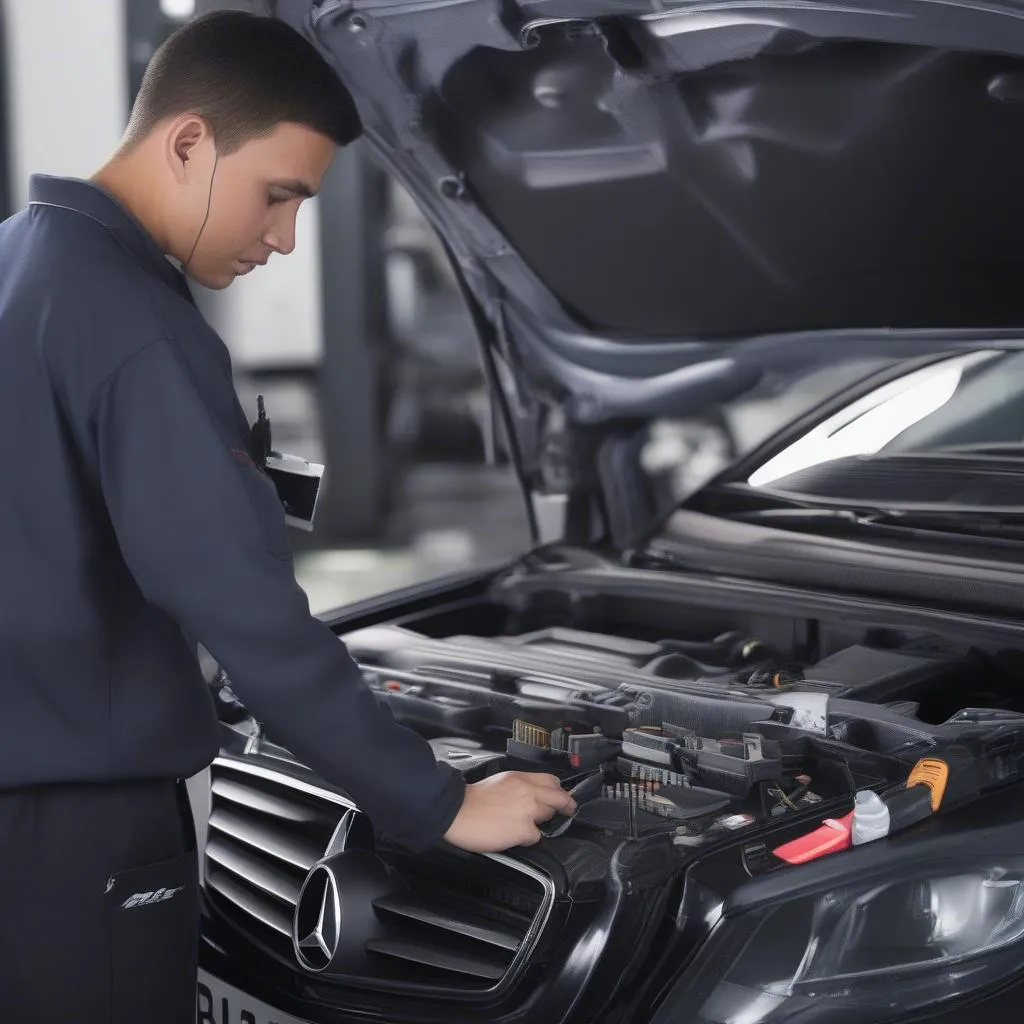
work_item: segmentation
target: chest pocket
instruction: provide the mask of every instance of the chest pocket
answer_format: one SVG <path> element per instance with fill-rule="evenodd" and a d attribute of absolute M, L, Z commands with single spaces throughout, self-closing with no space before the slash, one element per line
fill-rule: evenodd
<path fill-rule="evenodd" d="M 252 460 L 247 451 L 233 448 L 232 452 L 239 472 L 247 490 L 251 504 L 269 551 L 277 557 L 290 560 L 292 553 L 284 511 L 273 482 Z"/>

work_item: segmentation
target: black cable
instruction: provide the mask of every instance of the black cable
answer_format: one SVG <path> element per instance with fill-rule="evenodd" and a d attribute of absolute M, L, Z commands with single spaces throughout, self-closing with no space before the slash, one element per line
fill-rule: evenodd
<path fill-rule="evenodd" d="M 183 265 L 183 269 L 187 272 L 209 219 L 212 205 L 212 191 L 216 172 L 219 160 L 219 153 L 215 152 L 215 160 L 209 184 L 207 206 L 204 218 L 188 258 Z"/>

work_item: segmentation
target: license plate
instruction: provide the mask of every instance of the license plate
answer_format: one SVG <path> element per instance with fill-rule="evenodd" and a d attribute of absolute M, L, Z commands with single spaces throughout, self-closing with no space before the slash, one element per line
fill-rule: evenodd
<path fill-rule="evenodd" d="M 196 1024 L 309 1024 L 288 1014 L 281 1012 L 227 984 L 200 969 L 197 988 L 197 1007 Z"/>

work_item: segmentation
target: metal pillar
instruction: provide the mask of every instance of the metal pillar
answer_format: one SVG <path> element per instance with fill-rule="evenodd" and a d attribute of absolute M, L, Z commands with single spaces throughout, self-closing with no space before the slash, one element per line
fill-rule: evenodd
<path fill-rule="evenodd" d="M 382 367 L 386 358 L 387 325 L 382 245 L 382 230 L 387 208 L 387 182 L 383 173 L 371 163 L 361 142 L 340 150 L 320 190 L 323 354 L 318 383 L 326 472 L 317 525 L 318 536 L 335 541 L 376 538 L 382 533 L 395 467 L 390 465 L 385 435 L 386 390 Z"/>

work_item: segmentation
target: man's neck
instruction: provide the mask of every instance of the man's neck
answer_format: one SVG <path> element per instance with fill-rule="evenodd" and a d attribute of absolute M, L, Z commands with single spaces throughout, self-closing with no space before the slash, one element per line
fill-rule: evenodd
<path fill-rule="evenodd" d="M 145 156 L 140 153 L 117 154 L 94 174 L 90 180 L 118 200 L 142 225 L 165 254 L 169 253 L 168 236 L 152 184 L 152 176 L 145 165 Z"/>

